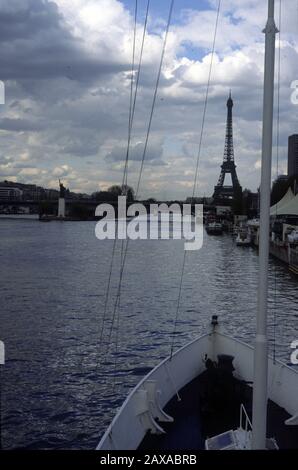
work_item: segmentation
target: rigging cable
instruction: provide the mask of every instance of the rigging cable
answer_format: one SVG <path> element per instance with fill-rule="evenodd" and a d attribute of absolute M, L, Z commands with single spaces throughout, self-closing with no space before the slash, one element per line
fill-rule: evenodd
<path fill-rule="evenodd" d="M 138 182 L 137 187 L 135 198 L 137 199 L 139 192 L 140 183 L 142 175 L 150 134 L 152 122 L 160 79 L 163 62 L 167 43 L 168 36 L 172 15 L 174 3 L 174 0 L 171 1 L 167 23 L 160 60 L 153 98 L 148 126 L 147 130 L 146 137 L 139 174 Z M 116 315 L 116 311 L 119 303 L 119 299 L 122 285 L 124 269 L 128 250 L 129 242 L 128 238 L 125 248 L 123 259 L 121 266 L 120 274 L 120 278 L 113 311 L 112 322 L 109 333 L 109 337 L 107 345 L 107 349 L 104 358 L 105 362 L 107 355 L 109 351 L 109 347 Z"/>
<path fill-rule="evenodd" d="M 129 156 L 131 140 L 131 136 L 134 116 L 138 91 L 140 76 L 142 61 L 144 47 L 147 27 L 148 19 L 149 14 L 150 0 L 147 0 L 147 4 L 145 18 L 141 45 L 140 56 L 138 65 L 138 69 L 134 96 L 131 113 L 130 114 L 130 123 L 128 133 L 128 139 L 126 155 L 124 170 L 122 186 L 127 185 L 127 178 L 128 168 Z M 136 36 L 134 32 L 134 41 Z M 132 73 L 132 79 L 133 77 L 133 71 Z M 131 89 L 131 95 L 132 93 L 132 87 Z M 137 10 L 137 5 L 136 8 Z"/>
<path fill-rule="evenodd" d="M 126 154 L 123 176 L 122 187 L 122 194 L 127 196 L 128 184 L 128 171 L 129 155 L 131 142 L 131 138 L 137 97 L 139 84 L 143 53 L 145 41 L 148 19 L 149 14 L 150 0 L 147 0 L 147 3 L 143 30 L 138 68 L 135 90 L 131 113 L 130 114 L 130 119 L 128 133 L 128 138 Z M 120 292 L 119 296 L 117 316 L 116 323 L 115 355 L 114 368 L 114 379 L 113 388 L 115 384 L 115 375 L 117 361 L 118 347 L 119 328 L 120 322 L 121 294 Z M 124 257 L 124 248 L 125 240 L 121 240 L 121 252 L 120 256 L 121 264 L 122 265 Z M 135 16 L 135 25 L 136 23 L 136 14 Z M 134 39 L 136 36 L 134 33 Z M 132 75 L 133 78 L 133 72 Z"/>
<path fill-rule="evenodd" d="M 215 25 L 212 48 L 210 64 L 207 83 L 203 112 L 201 129 L 199 143 L 195 172 L 191 202 L 193 204 L 194 197 L 198 179 L 198 172 L 203 138 L 205 126 L 205 122 L 210 86 L 211 78 L 214 56 L 215 52 L 215 48 L 218 26 L 221 4 L 221 0 L 218 0 L 218 5 L 217 9 Z M 184 250 L 183 260 L 181 273 L 178 294 L 177 304 L 174 324 L 174 328 L 172 333 L 172 337 L 170 351 L 170 359 L 173 356 L 174 344 L 176 333 L 181 300 L 183 281 L 185 269 L 186 259 L 186 251 Z"/>
<path fill-rule="evenodd" d="M 281 66 L 281 32 L 282 10 L 282 5 L 281 0 L 279 0 L 279 23 L 278 54 L 278 68 L 277 75 L 278 73 L 277 82 L 277 121 L 276 126 L 277 130 L 276 139 L 276 179 L 278 178 L 279 172 L 279 159 L 280 137 L 280 88 Z M 273 314 L 273 360 L 275 364 L 276 358 L 276 339 L 277 305 L 277 265 L 278 264 L 274 263 L 274 291 Z M 276 204 L 276 210 L 275 219 L 277 216 L 277 210 L 278 204 Z"/>
<path fill-rule="evenodd" d="M 155 89 L 153 99 L 148 126 L 145 143 L 143 151 L 140 169 L 139 173 L 139 177 L 136 190 L 136 200 L 138 195 L 145 159 L 147 150 L 147 149 L 151 128 L 155 105 L 159 84 L 161 73 L 164 58 L 167 42 L 169 30 L 173 9 L 174 4 L 174 0 L 171 0 L 169 12 L 167 25 L 165 33 L 164 41 L 160 61 L 158 72 Z"/>
<path fill-rule="evenodd" d="M 131 130 L 133 123 L 134 112 L 134 108 L 136 104 L 136 97 L 138 86 L 139 81 L 137 80 L 135 91 L 135 95 L 133 99 L 133 82 L 135 63 L 136 35 L 137 22 L 138 0 L 135 0 L 134 21 L 132 53 L 131 75 L 130 90 L 129 118 L 128 119 L 128 137 L 124 171 L 123 173 L 122 188 L 122 192 L 123 192 L 125 181 L 125 174 L 129 156 L 129 151 Z M 102 344 L 105 326 L 109 298 L 111 287 L 111 280 L 114 262 L 116 247 L 116 236 L 113 242 L 111 260 L 109 269 L 108 280 L 105 297 L 104 309 L 103 313 L 102 322 L 99 339 L 99 349 L 97 352 L 97 359 L 100 353 Z M 142 61 L 143 47 L 141 51 L 138 68 L 138 78 L 140 74 L 141 65 Z M 99 360 L 96 360 L 96 369 L 99 365 Z M 148 9 L 147 14 L 148 16 Z"/>
<path fill-rule="evenodd" d="M 137 16 L 138 4 L 138 0 L 135 0 L 134 19 L 133 42 L 132 54 L 132 58 L 130 84 L 130 99 L 129 112 L 128 127 L 128 131 L 127 148 L 125 162 L 123 177 L 122 188 L 122 193 L 124 190 L 124 186 L 126 175 L 126 170 L 127 166 L 130 143 L 132 123 L 132 118 L 133 96 L 134 75 L 135 61 L 136 39 Z"/>
<path fill-rule="evenodd" d="M 151 0 L 147 0 L 147 3 L 143 30 L 138 68 L 135 90 L 132 108 L 130 125 L 128 135 L 128 140 L 125 163 L 123 176 L 122 189 L 122 194 L 127 196 L 128 182 L 128 169 L 129 155 L 134 116 L 135 112 L 139 83 L 141 72 L 142 59 L 143 55 L 146 33 L 149 13 L 150 1 Z M 116 323 L 115 353 L 114 368 L 114 372 L 113 389 L 115 385 L 118 349 L 119 333 L 120 323 L 121 295 L 120 291 L 119 296 Z M 120 257 L 121 267 L 124 259 L 124 250 L 125 240 L 121 240 L 121 252 Z"/>

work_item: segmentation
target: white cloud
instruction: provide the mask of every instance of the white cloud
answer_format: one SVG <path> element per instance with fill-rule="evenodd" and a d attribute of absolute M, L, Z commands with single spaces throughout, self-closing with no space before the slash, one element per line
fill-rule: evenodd
<path fill-rule="evenodd" d="M 3 0 L 1 7 L 12 14 L 22 12 L 20 18 L 25 18 L 24 12 L 31 11 L 30 22 L 21 23 L 23 28 L 0 29 L 7 37 L 1 62 L 7 75 L 7 105 L 0 112 L 2 155 L 10 159 L 0 164 L 0 177 L 11 176 L 56 187 L 58 177 L 64 178 L 72 189 L 91 192 L 121 181 L 126 148 L 127 136 L 133 18 L 123 4 L 116 0 L 55 0 L 56 4 L 38 0 L 14 1 Z M 142 194 L 165 198 L 184 197 L 190 194 L 197 152 L 216 13 L 214 8 L 203 11 L 181 10 L 181 20 L 171 27 L 153 121 L 142 185 Z M 265 23 L 266 3 L 255 0 L 225 0 L 219 23 L 216 48 L 201 156 L 199 192 L 210 193 L 217 181 L 224 145 L 227 92 L 232 88 L 234 103 L 235 152 L 237 169 L 242 185 L 255 190 L 259 183 L 264 37 L 262 30 Z M 144 51 L 144 64 L 141 75 L 132 139 L 131 163 L 129 169 L 129 178 L 132 185 L 138 180 L 141 144 L 145 139 L 163 38 L 164 18 L 151 18 Z M 298 109 L 290 104 L 290 82 L 298 77 L 298 43 L 294 34 L 297 29 L 297 12 L 291 1 L 285 0 L 283 4 L 282 40 L 281 93 L 281 168 L 285 167 L 287 135 L 297 132 Z M 139 54 L 142 29 L 141 22 L 137 28 L 137 59 Z M 43 5 L 42 16 L 33 15 L 36 4 Z M 30 72 L 34 76 L 26 79 Z"/>
<path fill-rule="evenodd" d="M 48 173 L 46 171 L 39 168 L 35 168 L 34 167 L 30 168 L 25 168 L 20 171 L 18 175 L 22 177 L 24 176 L 27 177 L 37 176 Z"/>
<path fill-rule="evenodd" d="M 55 176 L 60 177 L 68 175 L 69 173 L 72 169 L 67 165 L 63 165 L 59 167 L 55 167 L 52 173 L 54 177 Z"/>

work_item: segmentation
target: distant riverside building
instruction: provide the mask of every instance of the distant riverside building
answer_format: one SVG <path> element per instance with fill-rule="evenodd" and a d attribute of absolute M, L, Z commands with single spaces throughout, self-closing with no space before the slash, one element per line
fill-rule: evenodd
<path fill-rule="evenodd" d="M 276 182 L 284 181 L 287 182 L 288 180 L 288 175 L 278 175 L 275 181 Z"/>
<path fill-rule="evenodd" d="M 246 211 L 248 215 L 254 214 L 258 214 L 257 213 L 259 209 L 259 192 L 253 192 L 247 189 L 244 189 L 242 195 L 243 197 L 243 201 L 245 205 Z"/>
<path fill-rule="evenodd" d="M 5 181 L 0 181 L 0 200 L 7 200 L 38 201 L 57 201 L 59 198 L 59 191 L 56 189 L 49 189 L 38 186 L 34 184 L 27 184 L 4 180 Z M 69 189 L 65 189 L 65 199 L 80 200 L 89 200 L 91 196 L 85 193 L 76 193 L 72 192 L 71 193 Z"/>
<path fill-rule="evenodd" d="M 187 197 L 185 202 L 187 203 L 185 204 L 200 204 L 204 203 L 204 199 L 206 198 L 203 197 Z"/>
<path fill-rule="evenodd" d="M 11 187 L 7 186 L 0 186 L 0 200 L 20 200 L 22 199 L 23 191 L 18 188 Z"/>
<path fill-rule="evenodd" d="M 48 200 L 57 200 L 59 196 L 59 191 L 52 189 L 46 189 L 44 190 L 45 194 L 45 198 Z"/>
<path fill-rule="evenodd" d="M 45 193 L 44 189 L 41 187 L 34 185 L 26 185 L 23 190 L 24 194 L 24 199 L 29 200 L 37 200 L 44 199 Z"/>
<path fill-rule="evenodd" d="M 288 144 L 288 177 L 298 175 L 298 134 L 294 134 L 290 136 L 289 135 Z"/>
<path fill-rule="evenodd" d="M 33 184 L 29 184 L 19 183 L 8 181 L 0 181 L 1 194 L 0 196 L 2 200 L 7 199 L 11 199 L 27 201 L 52 200 L 57 200 L 60 193 L 56 190 L 50 189 L 45 189 L 39 186 Z"/>

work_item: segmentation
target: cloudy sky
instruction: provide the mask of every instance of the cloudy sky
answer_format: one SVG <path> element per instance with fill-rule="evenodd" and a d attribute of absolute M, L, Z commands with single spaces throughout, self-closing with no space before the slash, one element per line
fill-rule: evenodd
<path fill-rule="evenodd" d="M 134 9 L 135 0 L 0 0 L 0 78 L 5 84 L 7 104 L 0 106 L 0 179 L 40 184 L 46 187 L 56 187 L 59 177 L 74 191 L 92 192 L 121 182 L 126 149 L 128 121 Z M 216 15 L 217 0 L 176 0 L 173 14 L 145 164 L 140 195 L 166 199 L 183 198 L 191 194 L 200 133 L 203 107 Z M 215 55 L 201 156 L 198 194 L 210 195 L 218 179 L 224 146 L 227 95 L 231 87 L 234 101 L 234 139 L 237 170 L 241 185 L 255 190 L 259 184 L 264 38 L 262 31 L 265 24 L 267 0 L 222 0 Z M 151 0 L 149 18 L 132 135 L 129 184 L 136 185 L 148 122 L 170 1 Z M 298 106 L 291 103 L 291 81 L 298 79 L 298 1 L 282 0 L 280 104 L 280 126 L 279 173 L 286 172 L 287 136 L 298 131 Z M 137 59 L 140 47 L 147 0 L 138 0 Z M 279 24 L 279 0 L 276 0 L 276 20 Z M 276 148 L 274 148 L 273 172 L 276 176 Z"/>

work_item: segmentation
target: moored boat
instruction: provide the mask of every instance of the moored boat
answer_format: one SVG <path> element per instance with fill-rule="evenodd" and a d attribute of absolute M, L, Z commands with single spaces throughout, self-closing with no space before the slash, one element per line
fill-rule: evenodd
<path fill-rule="evenodd" d="M 206 225 L 206 230 L 207 234 L 212 235 L 222 235 L 223 231 L 223 227 L 221 223 L 217 222 L 211 222 Z"/>
<path fill-rule="evenodd" d="M 293 244 L 298 244 L 298 229 L 293 230 L 291 233 L 288 234 L 288 239 L 289 243 L 295 245 Z"/>
<path fill-rule="evenodd" d="M 237 232 L 236 241 L 236 245 L 239 246 L 251 246 L 252 240 L 251 234 L 249 229 L 247 227 L 243 228 L 239 228 Z"/>

